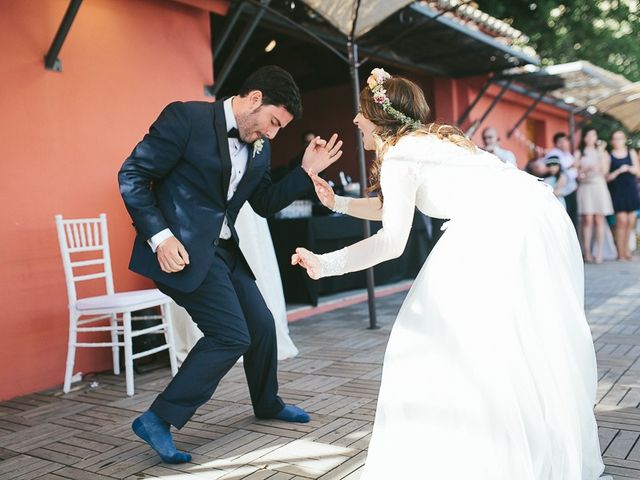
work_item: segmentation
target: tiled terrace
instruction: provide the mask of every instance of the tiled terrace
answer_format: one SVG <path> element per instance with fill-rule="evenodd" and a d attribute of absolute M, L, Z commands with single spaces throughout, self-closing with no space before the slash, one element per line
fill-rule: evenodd
<path fill-rule="evenodd" d="M 136 395 L 128 399 L 125 394 L 124 378 L 102 373 L 90 379 L 66 396 L 56 389 L 0 403 L 0 479 L 126 479 L 159 478 L 167 480 L 189 479 L 262 480 L 357 480 L 365 459 L 374 413 L 384 350 L 391 324 L 406 293 L 398 293 L 378 300 L 380 330 L 367 330 L 366 304 L 358 304 L 305 319 L 291 325 L 292 336 L 300 351 L 298 358 L 282 362 L 280 368 L 281 395 L 289 402 L 297 403 L 312 413 L 312 423 L 301 425 L 256 420 L 252 415 L 242 369 L 236 366 L 224 380 L 213 399 L 175 437 L 178 446 L 194 454 L 193 463 L 178 466 L 162 464 L 154 453 L 129 430 L 132 419 L 145 409 L 168 380 L 168 368 L 136 376 Z M 608 473 L 619 479 L 640 479 L 640 284 L 640 261 L 629 263 L 611 263 L 587 266 L 586 306 L 598 353 L 600 376 L 597 411 L 601 441 Z"/>

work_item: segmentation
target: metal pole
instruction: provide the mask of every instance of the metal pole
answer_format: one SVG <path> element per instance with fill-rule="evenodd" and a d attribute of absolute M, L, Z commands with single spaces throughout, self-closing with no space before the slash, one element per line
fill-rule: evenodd
<path fill-rule="evenodd" d="M 71 0 L 49 50 L 45 57 L 45 68 L 54 71 L 62 71 L 62 67 L 61 62 L 58 56 L 64 42 L 73 22 L 83 0 Z"/>
<path fill-rule="evenodd" d="M 507 134 L 507 138 L 510 138 L 515 131 L 529 115 L 535 108 L 544 97 L 546 92 L 542 91 L 532 104 L 531 104 L 523 115 L 509 131 Z"/>
<path fill-rule="evenodd" d="M 475 122 L 473 126 L 468 133 L 469 136 L 471 136 L 479 129 L 481 125 L 490 113 L 500 100 L 510 85 L 513 80 L 509 79 L 502 86 L 500 91 L 493 100 L 487 109 L 480 118 L 480 119 Z"/>
<path fill-rule="evenodd" d="M 271 0 L 261 0 L 261 8 L 253 19 L 251 23 L 246 27 L 239 40 L 232 50 L 219 75 L 214 78 L 214 84 L 210 87 L 205 87 L 205 89 L 209 95 L 216 97 L 233 68 L 256 27 L 266 12 L 266 8 L 269 4 Z"/>
<path fill-rule="evenodd" d="M 575 137 L 574 133 L 575 129 L 575 114 L 576 110 L 572 109 L 569 113 L 569 137 L 571 152 L 575 151 L 574 150 L 574 145 Z"/>
<path fill-rule="evenodd" d="M 220 53 L 222 49 L 229 37 L 231 32 L 235 26 L 245 6 L 245 2 L 243 0 L 235 9 L 225 25 L 222 31 L 218 40 L 215 44 L 213 53 L 214 61 Z"/>
<path fill-rule="evenodd" d="M 465 110 L 459 118 L 456 124 L 459 128 L 467 118 L 472 110 L 489 87 L 493 82 L 493 78 L 489 78 L 481 88 L 475 98 L 472 102 Z"/>
<path fill-rule="evenodd" d="M 359 99 L 360 85 L 358 67 L 358 55 L 357 44 L 353 41 L 348 41 L 349 65 L 352 80 L 354 109 L 357 113 L 359 106 Z M 375 299 L 374 274 L 373 266 L 366 270 L 366 277 L 368 298 L 369 316 L 369 329 L 378 329 L 377 322 Z M 356 130 L 356 141 L 359 171 L 361 196 L 364 197 L 367 183 L 367 178 L 364 149 L 361 134 Z M 364 239 L 371 236 L 370 222 L 366 220 L 363 223 Z"/>

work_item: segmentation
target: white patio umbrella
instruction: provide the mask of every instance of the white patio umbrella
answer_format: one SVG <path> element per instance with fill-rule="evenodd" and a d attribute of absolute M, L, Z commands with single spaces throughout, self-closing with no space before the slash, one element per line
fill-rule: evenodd
<path fill-rule="evenodd" d="M 619 121 L 628 129 L 632 132 L 640 131 L 640 82 L 635 82 L 622 88 L 617 92 L 597 102 L 594 106 L 602 113 L 607 114 Z"/>
<path fill-rule="evenodd" d="M 352 40 L 356 40 L 393 14 L 407 5 L 414 2 L 411 0 L 386 0 L 382 1 L 378 0 L 363 1 L 351 0 L 304 0 L 302 1 L 317 12 L 326 20 L 348 37 L 353 37 Z"/>

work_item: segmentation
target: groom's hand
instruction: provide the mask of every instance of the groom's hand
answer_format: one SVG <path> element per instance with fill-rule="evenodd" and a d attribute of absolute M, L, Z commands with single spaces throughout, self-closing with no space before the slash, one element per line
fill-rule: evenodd
<path fill-rule="evenodd" d="M 174 235 L 161 242 L 156 251 L 158 262 L 163 272 L 168 273 L 174 273 L 183 270 L 189 263 L 189 257 L 187 251 L 178 239 Z"/>
<path fill-rule="evenodd" d="M 343 142 L 338 140 L 337 134 L 333 134 L 328 142 L 316 136 L 309 144 L 305 150 L 302 161 L 302 167 L 307 172 L 313 171 L 319 173 L 325 169 L 340 158 L 343 152 L 340 150 L 342 146 Z"/>

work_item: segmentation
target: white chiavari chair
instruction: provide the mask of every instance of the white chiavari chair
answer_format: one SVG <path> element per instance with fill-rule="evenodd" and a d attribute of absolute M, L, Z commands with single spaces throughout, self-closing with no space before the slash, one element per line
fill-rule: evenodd
<path fill-rule="evenodd" d="M 156 289 L 151 289 L 116 293 L 114 287 L 108 239 L 106 214 L 100 214 L 98 218 L 78 219 L 63 219 L 62 215 L 56 215 L 55 219 L 67 286 L 69 315 L 69 334 L 67 359 L 63 390 L 67 394 L 70 390 L 74 366 L 76 349 L 82 347 L 110 347 L 112 350 L 114 375 L 120 374 L 120 363 L 119 348 L 124 347 L 126 386 L 127 395 L 134 395 L 133 360 L 165 350 L 169 351 L 172 376 L 176 374 L 177 366 L 171 322 L 171 299 Z M 165 341 L 163 345 L 133 354 L 132 339 L 144 334 L 164 334 Z M 97 280 L 104 282 L 106 294 L 78 298 L 77 283 Z M 110 332 L 110 341 L 78 341 L 78 336 L 82 334 L 96 335 L 91 332 Z M 157 325 L 132 331 L 132 320 L 162 320 Z M 155 307 L 160 307 L 160 315 L 134 315 L 132 313 Z"/>

